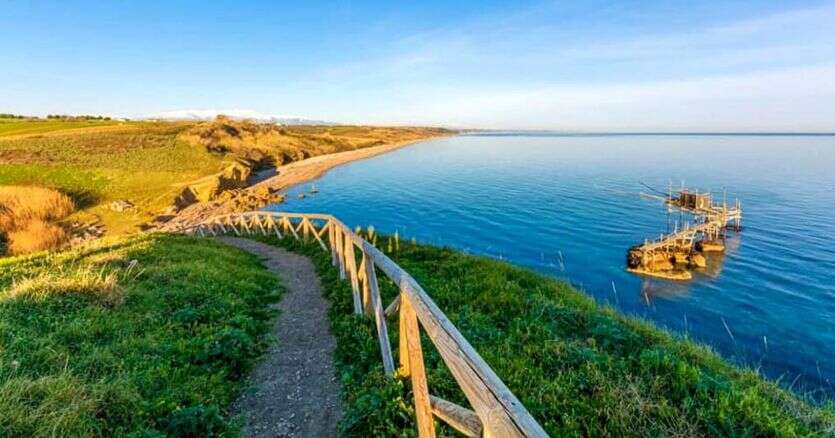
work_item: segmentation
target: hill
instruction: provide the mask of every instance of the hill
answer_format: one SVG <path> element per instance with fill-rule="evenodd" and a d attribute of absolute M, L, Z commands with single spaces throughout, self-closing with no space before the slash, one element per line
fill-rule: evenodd
<path fill-rule="evenodd" d="M 64 220 L 67 225 L 75 223 L 81 231 L 94 224 L 94 234 L 121 234 L 138 231 L 161 215 L 171 214 L 192 203 L 217 197 L 227 190 L 246 186 L 253 171 L 263 167 L 286 164 L 315 156 L 430 137 L 443 131 L 423 128 L 395 128 L 352 126 L 280 126 L 273 124 L 220 118 L 207 122 L 160 122 L 71 119 L 10 119 L 0 119 L 0 185 L 40 186 L 59 190 L 73 198 L 77 211 Z"/>

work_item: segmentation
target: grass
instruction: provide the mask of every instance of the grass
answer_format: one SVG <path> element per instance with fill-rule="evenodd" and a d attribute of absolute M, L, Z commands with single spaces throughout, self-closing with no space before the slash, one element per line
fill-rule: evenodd
<path fill-rule="evenodd" d="M 114 125 L 120 122 L 112 121 L 70 120 L 43 120 L 27 118 L 28 119 L 8 119 L 0 118 L 0 137 L 21 135 L 38 134 L 42 134 L 50 132 L 71 129 Z"/>
<path fill-rule="evenodd" d="M 66 242 L 68 235 L 62 226 L 49 222 L 63 219 L 74 211 L 75 205 L 69 197 L 55 190 L 45 188 L 28 186 L 0 186 L 0 239 L 6 240 L 7 252 L 11 254 L 21 254 L 50 249 L 56 249 Z"/>
<path fill-rule="evenodd" d="M 0 261 L 0 430 L 6 436 L 189 436 L 236 435 L 238 423 L 227 414 L 242 377 L 265 347 L 265 335 L 274 312 L 268 306 L 279 298 L 280 288 L 255 257 L 212 241 L 171 235 L 146 235 L 114 239 L 85 250 L 5 259 Z"/>
<path fill-rule="evenodd" d="M 51 122 L 29 121 L 30 124 L 53 123 L 63 126 L 81 123 L 86 126 L 60 130 L 38 135 L 0 137 L 0 184 L 37 185 L 59 189 L 73 197 L 80 210 L 72 219 L 82 222 L 102 222 L 110 234 L 122 234 L 136 231 L 139 225 L 148 222 L 164 211 L 185 183 L 220 171 L 223 159 L 182 141 L 178 136 L 190 124 L 138 122 L 125 123 L 103 122 Z M 136 205 L 135 209 L 125 212 L 113 212 L 107 207 L 110 201 L 127 199 Z"/>
<path fill-rule="evenodd" d="M 167 210 L 182 191 L 190 184 L 220 172 L 232 161 L 242 158 L 272 157 L 268 161 L 283 163 L 322 154 L 399 141 L 419 139 L 438 134 L 442 131 L 423 128 L 330 127 L 284 127 L 227 120 L 202 124 L 191 122 L 132 122 L 81 120 L 0 119 L 0 185 L 35 185 L 57 189 L 71 196 L 80 210 L 71 219 L 87 223 L 102 222 L 110 235 L 132 233 Z M 107 205 L 114 200 L 128 200 L 137 207 L 125 212 L 112 212 Z"/>
<path fill-rule="evenodd" d="M 761 378 L 753 371 L 734 367 L 707 348 L 601 306 L 567 284 L 509 264 L 430 246 L 402 244 L 400 250 L 389 250 L 390 256 L 411 273 L 551 436 L 818 436 L 835 434 L 835 408 L 831 405 L 815 406 Z M 373 324 L 368 319 L 353 316 L 350 287 L 332 268 L 329 256 L 316 246 L 266 239 L 309 255 L 315 262 L 332 305 L 331 322 L 338 342 L 336 362 L 346 393 L 346 414 L 341 426 L 344 434 L 352 436 L 385 435 L 412 435 L 414 430 L 412 402 L 407 383 L 384 378 Z M 423 339 L 430 393 L 469 406 L 430 342 Z M 383 297 L 386 304 L 396 295 L 395 285 L 380 275 Z M 397 344 L 397 323 L 389 325 L 391 342 Z M 441 428 L 441 434 L 451 434 L 449 428 Z"/>

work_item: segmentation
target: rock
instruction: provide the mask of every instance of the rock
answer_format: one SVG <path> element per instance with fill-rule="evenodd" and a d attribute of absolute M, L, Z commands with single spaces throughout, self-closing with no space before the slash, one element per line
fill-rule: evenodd
<path fill-rule="evenodd" d="M 126 200 L 117 200 L 110 203 L 109 206 L 110 209 L 117 212 L 121 212 L 135 208 L 134 204 Z"/>

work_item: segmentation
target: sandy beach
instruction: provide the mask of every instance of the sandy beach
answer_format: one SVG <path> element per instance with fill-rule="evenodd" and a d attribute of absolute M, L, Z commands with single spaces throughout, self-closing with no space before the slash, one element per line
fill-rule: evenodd
<path fill-rule="evenodd" d="M 260 209 L 273 202 L 273 198 L 268 194 L 281 193 L 295 185 L 304 183 L 316 179 L 332 168 L 355 161 L 369 158 L 395 150 L 415 143 L 437 137 L 428 137 L 423 139 L 407 141 L 318 156 L 295 162 L 276 168 L 276 175 L 232 194 L 228 199 L 196 203 L 185 208 L 168 221 L 158 227 L 159 230 L 170 231 L 182 230 L 200 223 L 213 216 Z"/>

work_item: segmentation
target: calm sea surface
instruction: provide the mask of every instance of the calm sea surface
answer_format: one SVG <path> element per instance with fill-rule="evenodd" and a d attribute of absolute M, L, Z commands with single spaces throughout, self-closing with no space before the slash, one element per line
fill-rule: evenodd
<path fill-rule="evenodd" d="M 472 253 L 506 260 L 573 283 L 595 299 L 709 345 L 728 358 L 751 367 L 786 385 L 830 399 L 835 393 L 835 136 L 562 135 L 478 134 L 428 141 L 381 156 L 334 169 L 315 183 L 321 193 L 297 200 L 296 193 L 309 190 L 309 183 L 291 190 L 287 202 L 274 208 L 289 211 L 333 213 L 350 226 L 372 224 L 378 230 L 429 243 L 451 246 Z M 661 202 L 639 196 L 650 187 L 665 192 L 671 180 L 678 186 L 683 179 L 689 187 L 712 191 L 720 201 L 726 188 L 729 201 L 739 197 L 744 210 L 743 231 L 728 238 L 726 255 L 712 259 L 708 271 L 685 283 L 641 278 L 624 271 L 626 248 L 665 231 L 681 217 L 668 214 Z"/>

